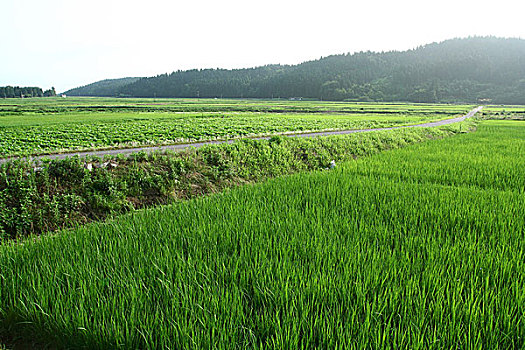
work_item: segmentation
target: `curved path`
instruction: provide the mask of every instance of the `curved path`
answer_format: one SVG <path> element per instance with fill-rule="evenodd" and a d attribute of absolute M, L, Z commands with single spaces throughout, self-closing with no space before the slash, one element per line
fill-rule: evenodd
<path fill-rule="evenodd" d="M 205 145 L 225 143 L 231 143 L 240 139 L 206 141 L 171 145 L 153 146 L 149 146 L 132 148 L 112 149 L 95 151 L 87 151 L 70 153 L 43 155 L 31 157 L 29 158 L 35 160 L 46 158 L 47 159 L 63 159 L 68 157 L 77 156 L 83 157 L 88 156 L 99 156 L 125 154 L 124 155 L 140 152 L 150 152 L 166 150 L 180 150 L 191 147 L 199 148 Z M 284 134 L 275 134 L 277 135 L 291 137 L 311 137 L 335 135 L 341 135 L 355 133 L 398 129 L 403 128 L 426 127 L 433 127 L 456 123 L 463 121 L 468 118 L 472 117 L 484 107 L 480 106 L 475 108 L 463 116 L 455 118 L 420 124 L 370 129 L 361 129 L 330 131 L 323 131 L 306 133 Z M 262 136 L 258 137 L 250 137 L 250 139 L 258 140 L 269 139 L 273 136 Z M 4 158 L 0 159 L 1 164 L 19 157 L 12 157 L 10 158 Z"/>

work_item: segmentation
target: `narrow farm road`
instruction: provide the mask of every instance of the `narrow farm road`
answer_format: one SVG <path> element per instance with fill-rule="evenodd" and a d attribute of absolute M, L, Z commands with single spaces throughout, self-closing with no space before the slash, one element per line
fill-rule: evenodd
<path fill-rule="evenodd" d="M 126 155 L 139 152 L 150 152 L 168 150 L 182 150 L 186 148 L 193 147 L 198 148 L 209 144 L 232 143 L 239 139 L 231 139 L 229 140 L 218 140 L 179 144 L 172 145 L 150 146 L 131 148 L 112 149 L 93 151 L 87 151 L 68 153 L 44 155 L 29 157 L 29 159 L 35 160 L 44 159 L 62 159 L 74 156 L 84 157 L 87 156 L 95 156 L 116 155 L 121 154 Z M 399 129 L 403 128 L 426 127 L 433 127 L 451 124 L 463 121 L 468 118 L 472 117 L 481 110 L 484 106 L 478 106 L 466 114 L 460 117 L 421 124 L 402 126 L 368 129 L 359 129 L 332 131 L 323 131 L 306 133 L 284 134 L 275 134 L 290 137 L 312 137 L 349 134 L 356 133 Z M 17 159 L 18 157 L 0 158 L 0 164 L 7 162 L 7 161 Z M 258 140 L 269 139 L 273 136 L 262 136 L 258 137 L 250 137 L 250 139 Z"/>

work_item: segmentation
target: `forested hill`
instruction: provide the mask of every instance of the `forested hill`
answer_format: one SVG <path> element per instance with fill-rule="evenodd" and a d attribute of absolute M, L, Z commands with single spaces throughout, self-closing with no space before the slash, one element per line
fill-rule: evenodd
<path fill-rule="evenodd" d="M 106 90 L 99 95 L 108 96 L 158 97 L 217 97 L 286 98 L 297 97 L 330 100 L 381 101 L 439 102 L 484 102 L 515 104 L 525 104 L 525 40 L 488 37 L 477 37 L 465 39 L 454 39 L 422 46 L 416 49 L 402 52 L 364 52 L 331 56 L 293 66 L 283 65 L 270 65 L 256 68 L 231 70 L 215 69 L 180 71 L 148 78 L 143 78 L 110 91 Z"/>
<path fill-rule="evenodd" d="M 126 77 L 128 78 L 112 79 L 108 79 L 100 81 L 80 87 L 69 90 L 65 92 L 66 95 L 75 96 L 114 96 L 119 93 L 117 91 L 124 86 L 133 83 L 141 78 L 135 77 Z"/>

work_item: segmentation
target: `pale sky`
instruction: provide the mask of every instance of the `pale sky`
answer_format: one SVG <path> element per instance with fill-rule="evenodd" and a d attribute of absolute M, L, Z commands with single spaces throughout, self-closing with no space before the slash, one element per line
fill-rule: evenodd
<path fill-rule="evenodd" d="M 525 38 L 525 26 L 523 20 L 525 5 L 524 1 L 398 0 L 341 1 L 337 0 L 309 1 L 267 0 L 263 1 L 235 0 L 220 1 L 114 0 L 0 0 L 0 85 L 41 86 L 44 90 L 54 85 L 58 92 L 104 79 L 137 76 L 152 76 L 181 69 L 204 68 L 242 68 L 270 64 L 295 64 L 333 54 L 361 51 L 407 50 L 425 44 L 457 37 L 488 35 Z"/>

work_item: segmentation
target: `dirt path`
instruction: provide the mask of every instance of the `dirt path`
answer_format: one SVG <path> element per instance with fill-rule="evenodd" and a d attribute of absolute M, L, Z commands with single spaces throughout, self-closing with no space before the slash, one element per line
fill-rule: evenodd
<path fill-rule="evenodd" d="M 53 159 L 63 159 L 68 157 L 77 156 L 83 157 L 88 156 L 95 156 L 116 155 L 121 154 L 126 155 L 139 152 L 150 152 L 168 150 L 180 150 L 191 147 L 199 148 L 205 145 L 224 143 L 232 143 L 239 139 L 233 139 L 229 140 L 206 141 L 200 142 L 170 145 L 143 147 L 116 149 L 93 151 L 88 151 L 69 153 L 45 155 L 30 157 L 30 159 L 36 160 L 44 158 Z M 349 134 L 362 132 L 366 132 L 386 130 L 391 130 L 403 128 L 426 127 L 433 127 L 456 123 L 463 121 L 468 118 L 472 117 L 484 107 L 480 106 L 475 108 L 463 116 L 455 118 L 420 124 L 413 125 L 392 127 L 369 129 L 360 129 L 333 131 L 323 131 L 307 133 L 283 134 L 279 135 L 290 137 L 312 137 Z M 258 140 L 269 139 L 273 136 L 263 136 L 259 137 L 251 137 L 251 139 Z M 4 163 L 10 160 L 16 159 L 17 157 L 5 158 L 0 159 L 0 164 Z"/>

